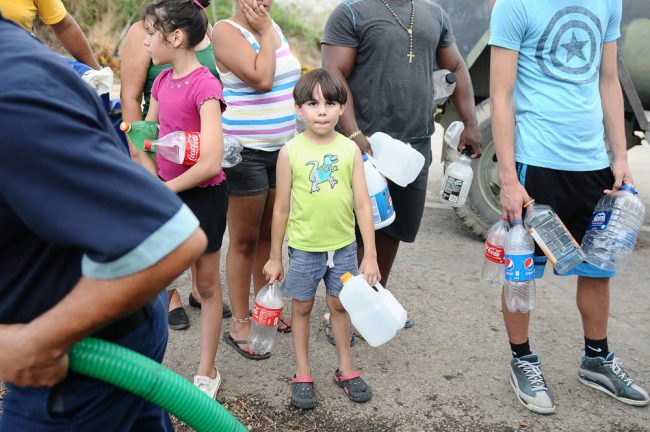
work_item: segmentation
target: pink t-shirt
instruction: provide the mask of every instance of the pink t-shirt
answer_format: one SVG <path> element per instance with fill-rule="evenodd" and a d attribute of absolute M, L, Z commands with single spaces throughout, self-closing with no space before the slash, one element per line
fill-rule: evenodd
<path fill-rule="evenodd" d="M 212 74 L 207 67 L 199 67 L 184 77 L 173 79 L 173 68 L 165 69 L 157 76 L 152 87 L 152 97 L 158 101 L 158 110 L 160 129 L 159 134 L 160 138 L 174 131 L 193 131 L 198 133 L 201 129 L 200 109 L 205 100 L 214 99 L 220 101 L 222 113 L 225 109 L 225 103 L 223 99 L 221 84 Z M 191 166 L 176 164 L 157 155 L 156 159 L 158 174 L 163 180 L 168 181 L 179 176 L 188 170 Z M 218 175 L 202 183 L 200 187 L 212 186 L 220 183 L 226 178 L 223 169 Z"/>

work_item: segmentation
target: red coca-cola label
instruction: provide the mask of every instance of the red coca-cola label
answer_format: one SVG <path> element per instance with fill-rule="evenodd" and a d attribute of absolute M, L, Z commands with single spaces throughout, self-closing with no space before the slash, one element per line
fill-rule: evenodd
<path fill-rule="evenodd" d="M 273 327 L 278 325 L 282 312 L 283 308 L 275 309 L 267 308 L 260 305 L 256 303 L 254 309 L 252 320 L 257 323 L 263 326 Z"/>
<path fill-rule="evenodd" d="M 196 132 L 190 132 L 184 131 L 186 145 L 184 158 L 182 163 L 185 165 L 194 165 L 198 160 L 200 156 L 200 134 Z"/>
<path fill-rule="evenodd" d="M 485 246 L 485 257 L 490 261 L 497 264 L 504 264 L 504 248 L 496 246 L 486 241 Z"/>

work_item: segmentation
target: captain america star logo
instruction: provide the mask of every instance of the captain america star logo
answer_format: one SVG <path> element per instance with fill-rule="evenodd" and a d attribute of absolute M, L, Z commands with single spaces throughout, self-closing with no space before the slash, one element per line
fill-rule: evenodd
<path fill-rule="evenodd" d="M 538 42 L 536 50 L 536 56 L 537 62 L 543 73 L 555 79 L 577 84 L 584 84 L 591 83 L 597 78 L 598 74 L 603 37 L 603 29 L 600 19 L 593 13 L 584 7 L 572 6 L 558 11 L 550 21 Z"/>

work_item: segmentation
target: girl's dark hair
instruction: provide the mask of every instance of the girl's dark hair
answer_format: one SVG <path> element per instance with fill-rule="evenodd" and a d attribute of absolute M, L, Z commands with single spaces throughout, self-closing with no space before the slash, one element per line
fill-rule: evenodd
<path fill-rule="evenodd" d="M 153 28 L 161 32 L 165 37 L 174 31 L 178 29 L 182 31 L 187 35 L 188 43 L 188 48 L 192 48 L 199 44 L 206 35 L 208 24 L 208 19 L 203 9 L 210 5 L 210 0 L 155 0 L 145 6 L 142 13 L 143 22 L 147 19 L 153 26 Z"/>
<path fill-rule="evenodd" d="M 305 103 L 314 99 L 313 93 L 316 87 L 320 86 L 321 91 L 325 100 L 337 102 L 343 106 L 347 101 L 347 91 L 340 79 L 325 69 L 319 68 L 311 71 L 302 76 L 296 85 L 293 92 L 294 101 L 297 106 L 301 106 Z"/>

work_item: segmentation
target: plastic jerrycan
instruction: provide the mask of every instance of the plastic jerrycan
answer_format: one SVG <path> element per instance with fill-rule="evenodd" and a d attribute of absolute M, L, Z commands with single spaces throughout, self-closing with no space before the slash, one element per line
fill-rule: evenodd
<path fill-rule="evenodd" d="M 373 287 L 369 285 L 361 275 L 353 276 L 348 271 L 340 278 L 344 285 L 339 296 L 340 301 L 350 316 L 353 325 L 358 330 L 370 346 L 377 347 L 385 343 L 394 337 L 397 331 L 403 327 L 407 318 L 407 312 L 392 294 L 378 283 Z"/>
<path fill-rule="evenodd" d="M 368 155 L 364 153 L 363 158 L 364 171 L 366 182 L 371 204 L 373 221 L 375 230 L 380 229 L 389 225 L 395 220 L 396 214 L 394 209 L 387 182 L 384 176 L 380 173 L 377 170 L 368 159 Z"/>
<path fill-rule="evenodd" d="M 423 155 L 409 145 L 401 141 L 392 138 L 386 134 L 381 132 L 377 132 L 368 138 L 374 155 L 372 156 L 368 155 L 369 159 L 379 172 L 399 186 L 406 187 L 409 183 L 413 182 L 424 166 L 425 159 Z"/>

